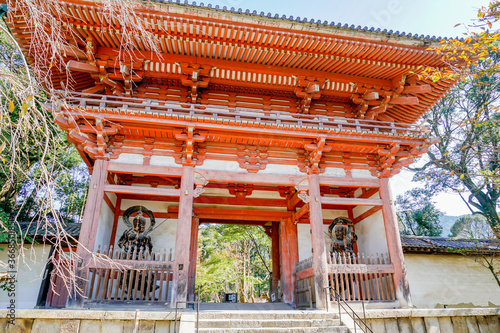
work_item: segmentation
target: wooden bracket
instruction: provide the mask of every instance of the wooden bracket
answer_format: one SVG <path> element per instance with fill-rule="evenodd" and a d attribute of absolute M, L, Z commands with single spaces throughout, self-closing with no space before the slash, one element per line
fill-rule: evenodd
<path fill-rule="evenodd" d="M 300 109 L 302 113 L 308 114 L 313 99 L 319 99 L 321 96 L 321 92 L 325 79 L 321 79 L 310 77 L 300 76 L 297 81 L 297 86 L 294 91 L 297 97 L 301 99 L 300 105 Z"/>
<path fill-rule="evenodd" d="M 234 195 L 238 198 L 242 199 L 246 197 L 251 195 L 253 192 L 253 185 L 243 184 L 229 184 L 228 186 L 229 194 Z"/>
<path fill-rule="evenodd" d="M 191 103 L 196 104 L 198 100 L 199 88 L 207 88 L 210 82 L 210 78 L 209 76 L 212 66 L 208 65 L 181 63 L 180 65 L 182 73 L 181 84 L 189 88 L 190 95 L 188 97 L 191 101 Z"/>
<path fill-rule="evenodd" d="M 324 171 L 324 167 L 321 167 L 320 163 L 324 152 L 330 152 L 333 147 L 326 144 L 326 137 L 321 137 L 315 140 L 304 140 L 304 146 L 303 144 L 304 152 L 304 156 L 297 159 L 299 160 L 298 164 L 300 171 L 310 173 L 319 173 Z"/>
<path fill-rule="evenodd" d="M 238 149 L 237 156 L 238 156 L 237 160 L 239 164 L 240 168 L 245 169 L 251 173 L 255 173 L 259 171 L 265 169 L 268 163 L 267 157 L 268 157 L 267 151 L 267 147 L 260 146 L 246 145 L 238 145 L 237 148 Z"/>
<path fill-rule="evenodd" d="M 174 156 L 176 163 L 189 166 L 202 165 L 205 158 L 204 153 L 205 151 L 203 143 L 207 140 L 207 131 L 195 131 L 194 127 L 189 127 L 184 130 L 179 130 L 174 133 L 174 138 L 177 140 L 182 142 L 182 144 L 178 145 L 174 148 L 175 150 Z"/>

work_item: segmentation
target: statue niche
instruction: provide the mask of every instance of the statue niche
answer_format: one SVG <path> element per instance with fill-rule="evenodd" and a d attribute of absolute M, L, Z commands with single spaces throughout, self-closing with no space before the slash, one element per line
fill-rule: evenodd
<path fill-rule="evenodd" d="M 118 246 L 123 249 L 126 254 L 136 250 L 138 254 L 141 250 L 144 252 L 146 251 L 151 252 L 153 248 L 153 244 L 149 235 L 153 229 L 155 224 L 155 220 L 153 212 L 142 206 L 133 206 L 126 210 L 123 215 L 123 221 L 129 228 L 123 233 L 118 242 Z M 147 220 L 144 216 L 145 213 L 150 219 L 149 228 L 146 229 Z M 133 213 L 137 213 L 132 222 L 132 224 L 129 219 Z"/>
<path fill-rule="evenodd" d="M 343 217 L 339 217 L 334 219 L 328 228 L 329 232 L 329 236 L 332 242 L 330 251 L 331 255 L 336 254 L 346 253 L 350 255 L 354 255 L 353 245 L 357 240 L 357 236 L 354 231 L 353 222 L 349 218 Z"/>

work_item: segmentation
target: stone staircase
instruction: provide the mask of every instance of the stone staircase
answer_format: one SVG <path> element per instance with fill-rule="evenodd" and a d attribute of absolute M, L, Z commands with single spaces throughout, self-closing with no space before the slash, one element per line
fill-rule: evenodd
<path fill-rule="evenodd" d="M 199 332 L 238 333 L 256 332 L 269 333 L 295 332 L 299 333 L 326 332 L 348 332 L 348 328 L 342 325 L 336 314 L 317 311 L 255 311 L 213 312 L 201 312 L 199 320 Z"/>

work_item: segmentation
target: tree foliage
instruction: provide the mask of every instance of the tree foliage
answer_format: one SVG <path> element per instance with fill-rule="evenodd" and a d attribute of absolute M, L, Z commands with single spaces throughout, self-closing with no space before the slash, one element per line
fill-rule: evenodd
<path fill-rule="evenodd" d="M 440 141 L 435 145 L 431 146 L 428 153 L 428 161 L 421 168 L 414 168 L 417 180 L 424 180 L 431 191 L 452 190 L 460 194 L 469 207 L 472 213 L 480 213 L 486 218 L 494 233 L 500 238 L 500 221 L 497 211 L 500 188 L 497 181 L 500 174 L 500 134 L 498 105 L 500 94 L 500 77 L 496 75 L 483 75 L 476 78 L 471 77 L 459 82 L 457 86 L 430 111 L 425 117 L 431 136 L 435 137 Z M 498 63 L 499 54 L 491 54 L 491 59 Z M 476 67 L 481 67 L 484 62 L 479 62 Z M 465 198 L 466 193 L 471 193 Z"/>
<path fill-rule="evenodd" d="M 440 236 L 442 232 L 442 227 L 440 224 L 440 217 L 442 214 L 435 206 L 431 199 L 429 192 L 421 188 L 415 188 L 406 192 L 402 195 L 397 196 L 396 201 L 397 216 L 401 234 L 405 235 L 424 236 Z"/>
<path fill-rule="evenodd" d="M 198 254 L 196 283 L 200 288 L 200 297 L 202 301 L 207 302 L 211 301 L 222 302 L 224 293 L 237 293 L 241 302 L 255 302 L 260 296 L 269 292 L 269 278 L 271 274 L 269 270 L 271 266 L 270 253 L 271 241 L 262 227 L 241 225 L 217 225 L 201 226 L 198 244 Z"/>
<path fill-rule="evenodd" d="M 450 237 L 457 237 L 471 239 L 488 239 L 494 237 L 491 228 L 484 217 L 484 216 L 477 214 L 471 214 L 462 216 L 455 221 L 450 230 Z"/>

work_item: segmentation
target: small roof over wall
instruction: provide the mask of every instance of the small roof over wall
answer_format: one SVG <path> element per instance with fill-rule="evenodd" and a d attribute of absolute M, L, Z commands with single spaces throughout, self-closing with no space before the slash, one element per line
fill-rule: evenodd
<path fill-rule="evenodd" d="M 23 238 L 28 237 L 35 239 L 35 241 L 43 242 L 44 239 L 51 238 L 63 235 L 63 231 L 61 228 L 57 228 L 54 224 L 39 223 L 36 221 L 31 222 L 20 222 L 16 226 L 16 230 Z M 77 240 L 80 233 L 81 223 L 67 223 L 62 225 L 66 235 L 70 237 L 69 243 L 73 243 Z"/>
<path fill-rule="evenodd" d="M 401 239 L 403 251 L 407 253 L 417 252 L 424 253 L 437 253 L 435 252 L 453 254 L 465 252 L 470 253 L 487 253 L 500 252 L 500 240 L 496 239 L 468 239 L 439 237 L 417 236 L 401 235 Z"/>

